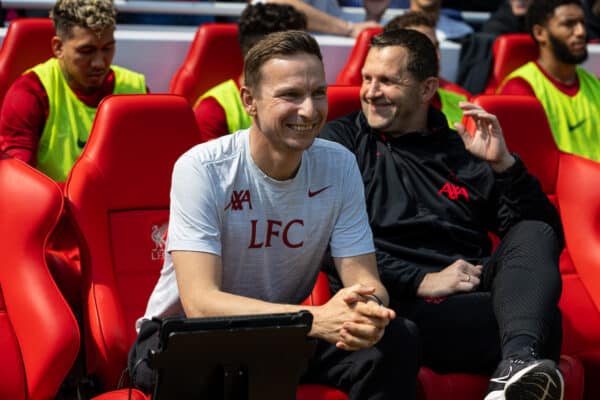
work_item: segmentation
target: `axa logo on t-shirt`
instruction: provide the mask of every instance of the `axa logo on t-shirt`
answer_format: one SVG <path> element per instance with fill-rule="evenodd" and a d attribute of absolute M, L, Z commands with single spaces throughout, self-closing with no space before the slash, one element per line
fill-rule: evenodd
<path fill-rule="evenodd" d="M 230 209 L 234 211 L 243 210 L 244 208 L 244 203 L 247 203 L 248 209 L 252 209 L 251 195 L 249 190 L 233 190 L 230 201 L 226 206 L 224 210 Z"/>
<path fill-rule="evenodd" d="M 458 200 L 460 196 L 464 197 L 466 201 L 469 201 L 469 195 L 467 191 L 464 187 L 453 184 L 447 181 L 438 192 L 438 194 L 445 194 L 449 199 L 454 200 Z"/>
<path fill-rule="evenodd" d="M 303 246 L 304 242 L 297 239 L 303 236 L 304 221 L 300 219 L 293 219 L 288 222 L 277 220 L 267 219 L 266 225 L 255 219 L 250 221 L 251 225 L 251 238 L 248 248 L 267 248 L 273 246 L 275 241 L 279 241 L 285 246 L 291 248 L 298 248 Z"/>

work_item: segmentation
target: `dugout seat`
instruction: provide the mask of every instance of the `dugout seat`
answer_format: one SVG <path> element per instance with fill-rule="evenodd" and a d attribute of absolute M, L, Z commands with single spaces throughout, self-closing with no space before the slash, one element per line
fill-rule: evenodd
<path fill-rule="evenodd" d="M 343 116 L 347 114 L 358 110 L 361 108 L 360 95 L 360 86 L 330 85 L 327 90 L 328 104 L 328 110 L 327 121 L 329 121 Z"/>
<path fill-rule="evenodd" d="M 147 300 L 160 272 L 164 247 L 162 236 L 167 224 L 171 173 L 174 162 L 184 152 L 199 142 L 199 133 L 191 110 L 187 102 L 178 95 L 125 95 L 108 97 L 100 104 L 87 145 L 68 177 L 65 188 L 69 214 L 74 222 L 80 243 L 83 293 L 84 340 L 88 373 L 96 376 L 104 389 L 114 389 L 125 365 L 127 353 L 136 336 L 134 328 L 135 320 L 143 314 Z"/>
<path fill-rule="evenodd" d="M 336 85 L 362 85 L 362 78 L 361 71 L 369 49 L 369 44 L 372 37 L 384 31 L 381 27 L 375 27 L 362 30 L 357 37 L 354 45 L 346 62 L 338 74 L 336 81 Z"/>
<path fill-rule="evenodd" d="M 193 106 L 200 95 L 217 84 L 228 79 L 235 79 L 242 73 L 243 65 L 243 60 L 237 36 L 238 32 L 237 24 L 231 23 L 207 23 L 199 26 L 185 58 L 182 64 L 175 73 L 171 80 L 169 89 L 170 93 L 182 95 Z"/>
<path fill-rule="evenodd" d="M 7 30 L 0 52 L 0 106 L 9 87 L 17 77 L 21 75 L 24 71 L 53 56 L 51 45 L 51 40 L 55 33 L 52 22 L 49 18 L 29 18 L 25 19 L 17 19 L 11 22 Z"/>
<path fill-rule="evenodd" d="M 10 85 L 26 70 L 44 61 L 53 56 L 51 45 L 51 40 L 55 33 L 51 18 L 24 18 L 12 21 L 7 30 L 0 52 L 0 107 Z M 63 294 L 73 309 L 77 312 L 80 306 L 80 287 L 79 283 L 80 275 L 76 245 L 72 243 L 68 219 L 62 217 L 50 240 L 50 244 L 46 248 L 48 265 Z"/>
<path fill-rule="evenodd" d="M 521 33 L 509 34 L 500 35 L 495 41 L 493 47 L 493 66 L 484 91 L 485 94 L 494 94 L 508 75 L 516 69 L 526 63 L 537 59 L 539 54 L 538 49 L 533 39 L 529 34 Z"/>
<path fill-rule="evenodd" d="M 0 238 L 0 251 L 2 258 L 0 265 L 0 375 L 0 398 L 15 400 L 42 400 L 55 398 L 62 382 L 72 367 L 78 354 L 80 341 L 78 324 L 53 280 L 45 261 L 44 250 L 51 232 L 57 224 L 63 208 L 63 195 L 58 185 L 40 172 L 17 160 L 3 157 L 0 153 Z"/>
<path fill-rule="evenodd" d="M 578 156 L 560 152 L 556 146 L 542 106 L 536 98 L 525 96 L 492 96 L 482 95 L 473 100 L 490 112 L 497 115 L 502 126 L 508 147 L 522 158 L 531 173 L 539 179 L 544 191 L 559 210 L 563 226 L 566 244 L 560 260 L 563 289 L 559 305 L 563 314 L 563 353 L 575 356 L 583 362 L 585 373 L 585 400 L 600 399 L 600 383 L 597 378 L 600 374 L 600 233 L 599 229 L 600 201 L 600 164 Z"/>

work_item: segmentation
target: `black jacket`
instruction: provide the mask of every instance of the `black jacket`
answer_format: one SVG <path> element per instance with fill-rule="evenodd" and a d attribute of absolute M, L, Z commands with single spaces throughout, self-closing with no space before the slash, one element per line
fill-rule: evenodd
<path fill-rule="evenodd" d="M 562 230 L 558 214 L 543 192 L 537 179 L 530 175 L 520 160 L 502 174 L 495 173 L 488 164 L 467 152 L 459 135 L 448 127 L 444 114 L 430 107 L 428 119 L 429 131 L 409 133 L 397 138 L 391 138 L 370 129 L 362 112 L 356 112 L 328 123 L 320 134 L 322 138 L 339 142 L 355 154 L 364 182 L 368 215 L 374 236 L 381 279 L 394 297 L 413 297 L 426 273 L 439 271 L 460 258 L 473 263 L 480 263 L 490 256 L 491 244 L 487 232 L 493 232 L 501 237 L 515 224 L 526 219 L 544 221 L 553 227 L 562 241 Z"/>

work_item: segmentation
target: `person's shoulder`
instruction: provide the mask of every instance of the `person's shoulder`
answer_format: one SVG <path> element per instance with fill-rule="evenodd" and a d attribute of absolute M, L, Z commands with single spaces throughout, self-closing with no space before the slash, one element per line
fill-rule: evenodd
<path fill-rule="evenodd" d="M 136 71 L 132 69 L 120 66 L 112 63 L 110 67 L 113 71 L 118 70 L 131 74 L 139 76 L 144 76 L 144 74 L 138 71 Z"/>
<path fill-rule="evenodd" d="M 34 92 L 40 91 L 44 92 L 44 88 L 37 74 L 33 71 L 29 71 L 18 77 L 15 80 L 11 85 L 12 90 L 19 90 L 36 91 Z"/>
<path fill-rule="evenodd" d="M 181 164 L 186 163 L 191 163 L 197 166 L 216 166 L 229 163 L 234 159 L 238 158 L 245 151 L 248 132 L 248 130 L 242 130 L 235 133 L 227 135 L 196 145 L 184 153 L 177 162 Z"/>
<path fill-rule="evenodd" d="M 590 71 L 586 69 L 580 65 L 579 64 L 576 68 L 577 72 L 580 76 L 584 76 L 587 78 L 588 78 L 597 83 L 600 83 L 600 79 L 594 74 Z"/>
<path fill-rule="evenodd" d="M 321 132 L 320 137 L 324 139 L 337 141 L 339 142 L 340 137 L 346 138 L 357 135 L 363 130 L 363 119 L 361 119 L 361 111 L 359 110 L 327 122 Z"/>
<path fill-rule="evenodd" d="M 354 155 L 343 145 L 337 142 L 320 138 L 316 138 L 314 143 L 307 151 L 314 156 L 314 158 L 319 162 L 335 163 L 334 164 L 349 160 L 354 161 Z"/>

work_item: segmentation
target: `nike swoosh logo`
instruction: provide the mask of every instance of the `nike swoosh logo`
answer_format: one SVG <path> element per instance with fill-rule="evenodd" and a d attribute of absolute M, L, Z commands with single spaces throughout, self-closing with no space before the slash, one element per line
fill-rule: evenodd
<path fill-rule="evenodd" d="M 81 141 L 78 137 L 77 141 L 77 145 L 81 148 L 83 149 L 83 148 L 86 144 L 88 142 Z"/>
<path fill-rule="evenodd" d="M 568 124 L 568 128 L 571 132 L 572 131 L 578 128 L 586 122 L 586 119 L 583 119 L 583 120 L 579 122 L 574 125 Z"/>
<path fill-rule="evenodd" d="M 331 187 L 331 185 L 329 185 L 315 191 L 314 192 L 309 189 L 308 192 L 308 197 L 313 197 L 321 193 Z"/>
<path fill-rule="evenodd" d="M 512 368 L 513 370 L 512 364 L 509 368 L 508 373 L 507 371 L 506 375 L 499 377 L 490 379 L 490 381 L 503 384 L 506 384 L 512 373 Z"/>

